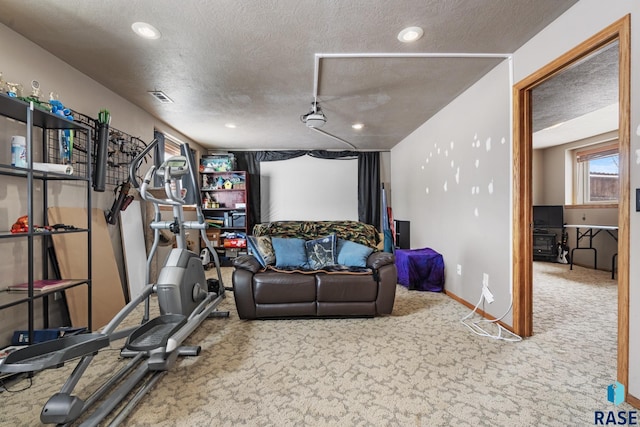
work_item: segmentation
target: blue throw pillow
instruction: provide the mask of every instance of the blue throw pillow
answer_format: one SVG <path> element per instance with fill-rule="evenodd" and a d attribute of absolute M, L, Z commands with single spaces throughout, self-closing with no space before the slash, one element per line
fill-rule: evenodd
<path fill-rule="evenodd" d="M 271 241 L 275 254 L 275 265 L 277 268 L 290 267 L 306 267 L 307 259 L 305 248 L 305 240 L 296 238 L 286 238 L 272 237 Z"/>
<path fill-rule="evenodd" d="M 314 240 L 306 241 L 305 245 L 307 256 L 307 264 L 309 269 L 317 270 L 336 264 L 336 236 L 334 234 Z"/>
<path fill-rule="evenodd" d="M 373 249 L 365 245 L 342 239 L 338 239 L 337 248 L 337 263 L 341 265 L 352 267 L 366 267 L 367 258 L 373 251 Z"/>
<path fill-rule="evenodd" d="M 276 259 L 270 236 L 248 236 L 247 241 L 249 247 L 253 255 L 264 268 L 275 263 L 275 259 Z"/>

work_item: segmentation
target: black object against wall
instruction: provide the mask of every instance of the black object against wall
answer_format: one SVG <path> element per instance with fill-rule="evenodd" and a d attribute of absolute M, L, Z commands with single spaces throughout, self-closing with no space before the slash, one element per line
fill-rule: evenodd
<path fill-rule="evenodd" d="M 533 226 L 534 230 L 538 229 L 557 228 L 563 228 L 564 223 L 563 214 L 563 205 L 537 205 L 533 207 Z"/>
<path fill-rule="evenodd" d="M 395 244 L 397 248 L 402 249 L 410 249 L 410 221 L 394 220 L 395 234 Z"/>
<path fill-rule="evenodd" d="M 237 162 L 237 169 L 243 171 L 247 171 L 247 178 L 250 184 L 246 195 L 248 205 L 246 222 L 247 220 L 247 229 L 251 234 L 253 225 L 260 222 L 260 162 L 257 160 L 255 152 L 233 152 Z"/>
<path fill-rule="evenodd" d="M 255 224 L 261 222 L 260 199 L 260 161 L 272 161 L 285 160 L 307 155 L 317 158 L 332 159 L 351 157 L 358 159 L 358 220 L 365 223 L 379 227 L 380 221 L 380 169 L 379 152 L 330 151 L 322 150 L 286 150 L 284 151 L 262 151 L 252 152 L 244 151 L 232 152 L 237 160 L 238 169 L 248 172 L 251 185 L 248 192 L 249 206 L 248 214 L 249 230 Z"/>
<path fill-rule="evenodd" d="M 187 191 L 185 198 L 185 204 L 195 204 L 201 202 L 200 188 L 199 186 L 198 171 L 190 170 L 189 175 L 183 176 L 181 180 L 183 189 L 184 187 Z M 180 149 L 181 155 L 186 157 L 189 156 L 191 165 L 196 165 L 194 150 L 190 149 L 189 144 L 181 144 Z"/>
<path fill-rule="evenodd" d="M 93 183 L 93 187 L 94 191 L 105 192 L 106 174 L 108 151 L 109 127 L 108 123 L 98 123 L 98 133 L 95 172 Z"/>
<path fill-rule="evenodd" d="M 154 129 L 154 138 L 157 142 L 154 148 L 154 164 L 158 169 L 164 161 L 165 142 L 165 138 L 164 134 Z M 155 173 L 153 186 L 157 187 L 161 186 L 161 180 L 159 176 Z"/>
<path fill-rule="evenodd" d="M 105 217 L 108 224 L 115 225 L 117 222 L 120 211 L 125 209 L 130 204 L 134 197 L 128 194 L 130 190 L 131 185 L 128 179 L 119 185 L 115 190 L 116 197 L 114 201 L 110 210 L 105 213 Z"/>
<path fill-rule="evenodd" d="M 549 261 L 551 260 L 555 261 L 557 255 L 557 250 L 556 235 L 552 233 L 537 233 L 533 232 L 533 260 L 545 260 Z"/>
<path fill-rule="evenodd" d="M 380 185 L 380 159 L 379 152 L 364 152 L 358 154 L 358 220 L 365 223 L 373 225 L 377 227 L 381 220 L 381 195 L 378 189 Z"/>

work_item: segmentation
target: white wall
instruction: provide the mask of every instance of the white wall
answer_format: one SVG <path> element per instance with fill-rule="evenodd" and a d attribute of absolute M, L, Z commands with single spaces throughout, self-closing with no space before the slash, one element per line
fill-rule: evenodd
<path fill-rule="evenodd" d="M 261 179 L 261 192 L 262 204 L 261 208 L 262 222 L 274 221 L 286 218 L 310 220 L 351 219 L 357 220 L 358 216 L 357 205 L 357 192 L 351 196 L 346 192 L 341 195 L 344 201 L 336 201 L 332 196 L 335 187 L 342 186 L 341 179 L 335 180 L 335 176 L 330 177 L 332 184 L 328 184 L 324 177 L 326 173 L 334 174 L 333 165 L 339 164 L 342 160 L 315 159 L 307 156 L 295 159 L 278 162 L 262 162 L 261 167 L 261 172 L 266 180 L 266 187 L 278 186 L 280 190 L 286 190 L 287 183 L 295 176 L 306 178 L 309 172 L 309 165 L 314 164 L 323 170 L 316 170 L 317 179 L 303 181 L 308 185 L 302 189 L 297 187 L 302 181 L 294 183 L 297 189 L 290 191 L 294 193 L 304 191 L 304 198 L 288 196 L 283 193 L 282 197 L 288 197 L 290 201 L 295 201 L 302 205 L 302 210 L 296 210 L 294 214 L 278 205 L 278 201 L 272 199 L 269 188 L 263 188 L 265 180 Z M 380 152 L 380 180 L 387 189 L 387 197 L 390 197 L 391 167 L 391 152 Z M 349 163 L 354 162 L 355 172 L 355 183 L 357 187 L 357 160 L 344 160 Z M 283 169 L 276 165 L 284 163 L 292 163 L 292 167 Z M 346 170 L 341 173 L 343 182 L 352 172 Z M 314 198 L 315 193 L 322 194 L 322 197 Z M 296 160 L 300 160 L 300 166 L 296 166 Z M 325 200 L 332 200 L 331 204 Z M 326 210 L 328 204 L 330 209 Z"/>
<path fill-rule="evenodd" d="M 277 161 L 262 162 L 260 167 L 261 211 L 261 222 L 291 220 L 358 220 L 358 159 L 320 159 L 305 155 L 292 159 Z"/>
<path fill-rule="evenodd" d="M 509 101 L 502 88 L 506 79 L 494 70 L 478 83 L 394 148 L 391 154 L 394 214 L 412 219 L 412 247 L 430 246 L 442 252 L 447 266 L 446 288 L 470 302 L 475 302 L 479 294 L 479 271 L 488 270 L 493 279 L 490 285 L 501 303 L 492 305 L 488 311 L 494 315 L 499 314 L 510 291 L 511 283 L 509 268 L 512 264 L 510 214 L 511 210 L 510 189 L 505 197 L 500 187 L 509 187 L 512 171 L 511 157 L 494 150 L 481 164 L 491 170 L 498 188 L 491 197 L 484 189 L 490 174 L 486 171 L 465 184 L 461 191 L 442 192 L 445 179 L 451 185 L 451 173 L 446 169 L 447 161 L 440 156 L 435 164 L 422 165 L 436 144 L 442 148 L 451 141 L 469 150 L 474 136 L 478 135 L 481 141 L 490 136 L 495 146 L 500 137 L 506 137 L 510 149 L 509 110 L 503 104 Z M 514 54 L 514 81 L 518 82 L 630 12 L 633 29 L 640 28 L 640 2 L 621 0 L 582 0 L 532 39 Z M 630 318 L 629 393 L 640 397 L 640 365 L 634 362 L 640 358 L 640 263 L 630 266 Z M 640 184 L 640 150 L 638 107 L 640 103 L 640 88 L 632 83 L 640 80 L 640 57 L 637 53 L 640 46 L 640 32 L 632 30 L 632 48 L 635 53 L 631 55 L 631 124 L 632 128 L 630 178 L 633 197 Z M 483 217 L 484 209 L 480 210 L 481 217 L 469 218 L 466 210 L 475 203 L 482 206 L 493 204 L 492 214 L 505 223 Z M 635 203 L 631 203 L 630 222 L 630 234 L 636 235 L 640 226 L 640 216 L 635 211 Z M 630 259 L 638 259 L 640 255 L 640 241 L 631 238 Z M 474 157 L 473 152 L 466 152 L 456 163 L 468 164 Z M 468 187 L 479 184 L 482 191 L 479 195 L 472 195 Z M 463 264 L 462 276 L 455 276 L 456 263 Z M 483 243 L 487 241 L 497 241 L 488 248 Z M 426 187 L 435 192 L 426 194 Z"/>

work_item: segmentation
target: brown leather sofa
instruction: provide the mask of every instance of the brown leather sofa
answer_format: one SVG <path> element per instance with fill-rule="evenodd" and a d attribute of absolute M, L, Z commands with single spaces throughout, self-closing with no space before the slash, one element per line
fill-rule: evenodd
<path fill-rule="evenodd" d="M 396 292 L 397 276 L 394 254 L 376 251 L 369 255 L 366 261 L 367 267 L 356 271 L 280 271 L 270 267 L 264 268 L 253 255 L 240 256 L 234 260 L 233 291 L 239 318 L 244 319 L 256 319 L 306 317 L 371 317 L 388 314 L 392 312 Z M 343 221 L 327 221 L 319 222 L 290 221 L 255 225 L 254 235 L 267 235 L 277 237 L 293 237 L 313 239 L 330 232 L 341 238 L 362 243 L 368 241 L 370 246 L 379 241 L 379 235 L 374 227 L 357 222 Z"/>

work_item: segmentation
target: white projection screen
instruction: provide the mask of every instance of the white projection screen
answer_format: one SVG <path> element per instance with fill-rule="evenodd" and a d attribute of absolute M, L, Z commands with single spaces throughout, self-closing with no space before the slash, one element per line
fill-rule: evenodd
<path fill-rule="evenodd" d="M 320 159 L 305 155 L 289 160 L 260 162 L 261 174 L 260 178 L 261 188 L 261 222 L 293 220 L 358 220 L 358 160 Z"/>

